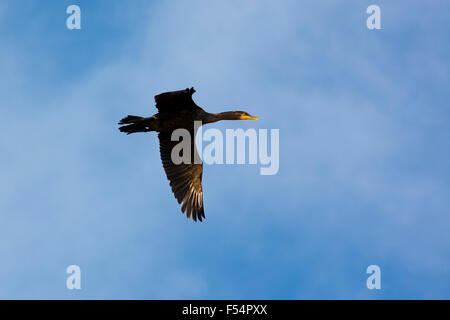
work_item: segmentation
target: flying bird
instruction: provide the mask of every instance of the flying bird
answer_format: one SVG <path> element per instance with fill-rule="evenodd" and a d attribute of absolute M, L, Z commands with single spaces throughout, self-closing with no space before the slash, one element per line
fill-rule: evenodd
<path fill-rule="evenodd" d="M 202 124 L 212 123 L 222 120 L 245 120 L 250 119 L 255 120 L 259 119 L 243 111 L 233 111 L 218 113 L 208 113 L 193 102 L 192 96 L 195 91 L 193 87 L 188 89 L 162 93 L 154 97 L 158 113 L 150 117 L 142 117 L 129 115 L 121 120 L 118 124 L 120 125 L 119 130 L 128 134 L 139 132 L 157 131 L 160 145 L 160 154 L 164 170 L 169 181 L 172 190 L 179 204 L 182 204 L 181 211 L 186 213 L 188 219 L 192 216 L 194 221 L 201 220 L 205 217 L 203 202 L 202 177 L 203 167 L 201 161 L 194 161 L 194 159 L 199 159 L 195 144 L 195 134 L 194 121 L 201 121 Z M 192 137 L 191 142 L 191 159 L 190 163 L 174 164 L 171 158 L 172 148 L 179 142 L 170 140 L 173 131 L 180 128 L 188 130 Z"/>

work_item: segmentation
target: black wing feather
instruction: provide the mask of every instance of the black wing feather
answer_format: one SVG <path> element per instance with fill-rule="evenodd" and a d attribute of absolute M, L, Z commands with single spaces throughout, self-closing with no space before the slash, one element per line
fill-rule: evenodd
<path fill-rule="evenodd" d="M 188 219 L 192 215 L 194 221 L 201 220 L 205 217 L 203 203 L 202 180 L 202 174 L 203 168 L 202 163 L 196 164 L 191 161 L 191 164 L 181 164 L 177 165 L 172 162 L 171 157 L 172 148 L 179 142 L 170 140 L 171 134 L 169 133 L 159 133 L 158 136 L 160 143 L 160 154 L 164 169 L 175 197 L 180 205 L 182 202 L 182 212 L 186 212 Z M 192 154 L 197 153 L 194 142 L 192 142 Z"/>
<path fill-rule="evenodd" d="M 160 113 L 177 113 L 181 111 L 195 108 L 196 106 L 192 98 L 192 96 L 195 91 L 193 87 L 192 88 L 188 88 L 184 90 L 174 91 L 162 93 L 154 97 L 156 103 L 156 107 Z"/>

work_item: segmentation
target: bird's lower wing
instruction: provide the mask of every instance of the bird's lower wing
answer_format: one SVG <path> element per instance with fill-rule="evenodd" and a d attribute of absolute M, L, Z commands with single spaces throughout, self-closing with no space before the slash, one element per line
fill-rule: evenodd
<path fill-rule="evenodd" d="M 160 142 L 160 153 L 163 166 L 173 192 L 180 205 L 182 202 L 182 212 L 186 212 L 188 218 L 192 215 L 195 222 L 197 218 L 201 221 L 205 217 L 203 205 L 202 180 L 202 172 L 203 168 L 201 163 L 196 165 L 193 161 L 194 154 L 197 153 L 193 140 L 191 144 L 191 153 L 192 155 L 190 164 L 174 164 L 171 157 L 173 147 L 180 142 L 176 141 L 170 141 L 171 133 L 159 133 L 158 137 Z"/>

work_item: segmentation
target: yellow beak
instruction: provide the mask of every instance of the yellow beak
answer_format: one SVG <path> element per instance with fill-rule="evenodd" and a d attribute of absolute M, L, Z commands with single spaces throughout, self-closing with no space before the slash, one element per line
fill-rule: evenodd
<path fill-rule="evenodd" d="M 241 115 L 241 120 L 258 120 L 258 117 L 247 115 Z"/>

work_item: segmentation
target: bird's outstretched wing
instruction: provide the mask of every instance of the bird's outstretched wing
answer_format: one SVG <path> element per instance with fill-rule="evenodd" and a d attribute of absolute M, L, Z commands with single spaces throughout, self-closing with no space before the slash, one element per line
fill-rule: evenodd
<path fill-rule="evenodd" d="M 162 93 L 154 97 L 156 103 L 156 107 L 160 113 L 176 113 L 181 111 L 195 108 L 196 106 L 192 98 L 192 96 L 195 91 L 193 87 L 191 89 L 187 88 L 184 90 L 174 91 Z"/>
<path fill-rule="evenodd" d="M 192 215 L 195 222 L 197 218 L 201 221 L 205 217 L 203 203 L 202 180 L 202 173 L 203 169 L 202 164 L 195 164 L 192 160 L 190 165 L 182 163 L 177 165 L 172 162 L 171 156 L 172 148 L 179 142 L 170 140 L 171 134 L 169 133 L 159 133 L 158 136 L 160 143 L 160 152 L 162 163 L 174 195 L 180 204 L 182 203 L 182 212 L 186 212 L 188 219 Z M 192 140 L 191 149 L 192 156 L 197 153 L 194 142 Z"/>

